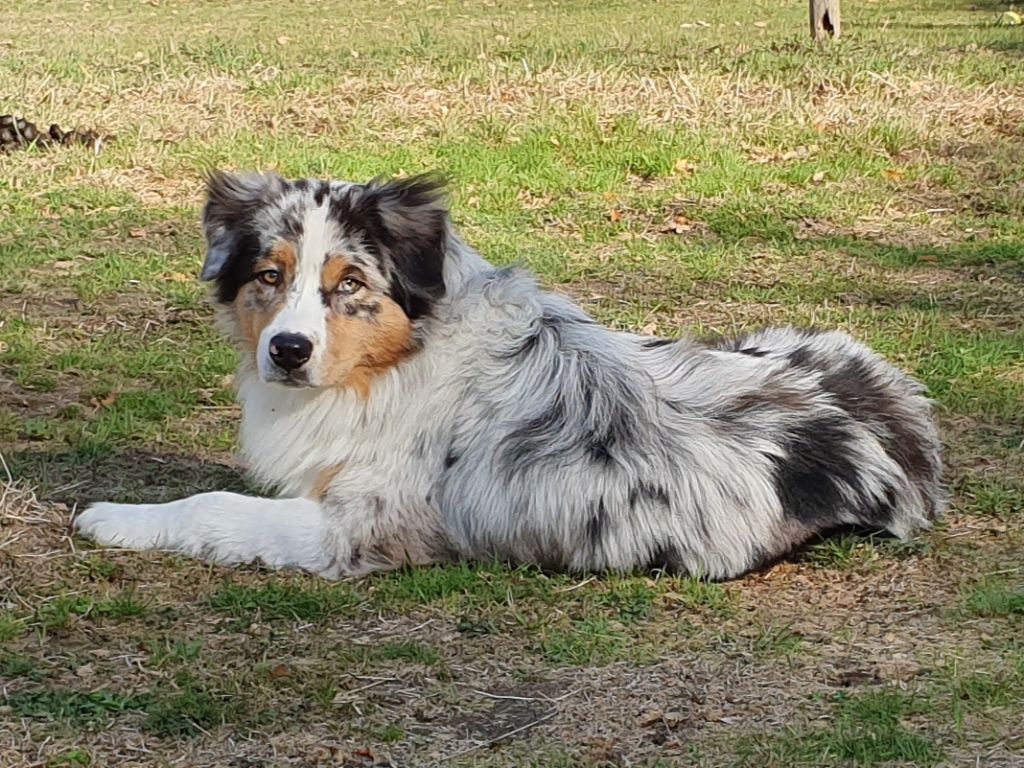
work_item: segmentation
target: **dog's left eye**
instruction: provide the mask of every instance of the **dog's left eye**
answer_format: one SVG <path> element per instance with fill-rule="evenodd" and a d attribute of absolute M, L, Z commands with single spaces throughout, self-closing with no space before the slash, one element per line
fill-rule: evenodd
<path fill-rule="evenodd" d="M 337 288 L 338 294 L 347 295 L 353 294 L 362 288 L 364 284 L 353 278 L 349 277 L 340 282 Z"/>
<path fill-rule="evenodd" d="M 264 270 L 256 275 L 257 279 L 264 284 L 270 286 L 277 286 L 281 280 L 281 273 L 277 270 L 270 269 L 272 270 Z"/>

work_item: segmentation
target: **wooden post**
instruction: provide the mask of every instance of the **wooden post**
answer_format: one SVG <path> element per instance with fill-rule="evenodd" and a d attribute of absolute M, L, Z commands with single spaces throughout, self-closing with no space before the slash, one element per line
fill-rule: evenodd
<path fill-rule="evenodd" d="M 820 42 L 824 39 L 827 31 L 837 40 L 840 36 L 841 19 L 840 8 L 840 0 L 809 0 L 810 14 L 810 26 L 812 35 L 815 40 Z"/>

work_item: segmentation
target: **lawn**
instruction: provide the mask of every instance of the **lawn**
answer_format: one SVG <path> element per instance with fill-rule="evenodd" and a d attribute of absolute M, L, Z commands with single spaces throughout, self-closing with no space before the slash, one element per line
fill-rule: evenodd
<path fill-rule="evenodd" d="M 693 0 L 418 0 L 327 2 L 19 2 L 5 6 L 0 31 L 0 112 L 104 134 L 100 152 L 79 146 L 0 153 L 0 767 L 33 766 L 725 766 L 1024 766 L 1024 72 L 1024 27 L 995 26 L 1002 3 L 849 1 L 842 40 L 818 50 L 809 42 L 803 2 L 700 3 Z M 661 576 L 578 578 L 490 566 L 450 565 L 332 584 L 298 574 L 212 567 L 169 555 L 98 550 L 67 533 L 72 512 L 93 499 L 160 501 L 205 490 L 249 487 L 235 460 L 234 354 L 216 333 L 197 274 L 202 254 L 198 217 L 204 171 L 218 166 L 354 179 L 439 168 L 452 176 L 454 217 L 468 239 L 495 262 L 525 264 L 610 326 L 666 335 L 731 333 L 777 322 L 845 329 L 923 379 L 938 403 L 953 503 L 940 528 L 909 543 L 846 534 L 818 543 L 768 571 L 722 585 Z"/>

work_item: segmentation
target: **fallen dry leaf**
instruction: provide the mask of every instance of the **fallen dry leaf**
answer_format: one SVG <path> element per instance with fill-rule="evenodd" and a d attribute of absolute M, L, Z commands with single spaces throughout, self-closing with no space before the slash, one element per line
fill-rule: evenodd
<path fill-rule="evenodd" d="M 677 214 L 670 219 L 658 232 L 667 233 L 682 234 L 694 230 L 694 223 L 683 215 Z"/>
<path fill-rule="evenodd" d="M 111 406 L 115 403 L 119 396 L 120 392 L 118 390 L 114 390 L 102 398 L 92 397 L 89 401 L 95 412 Z"/>
<path fill-rule="evenodd" d="M 692 161 L 687 158 L 678 158 L 674 165 L 674 172 L 678 175 L 686 175 L 684 176 L 692 175 L 696 170 L 696 166 Z"/>

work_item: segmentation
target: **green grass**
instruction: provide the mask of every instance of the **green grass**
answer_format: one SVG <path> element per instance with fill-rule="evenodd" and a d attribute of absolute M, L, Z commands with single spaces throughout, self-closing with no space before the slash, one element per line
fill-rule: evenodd
<path fill-rule="evenodd" d="M 136 715 L 135 721 L 147 732 L 155 736 L 177 738 L 194 736 L 215 727 L 226 719 L 257 724 L 265 713 L 231 697 L 226 691 L 209 691 L 186 675 L 180 675 L 173 686 L 161 684 L 152 689 L 137 693 L 125 694 L 109 690 L 80 691 L 62 687 L 37 687 L 13 693 L 1 699 L 16 716 L 61 724 L 75 728 L 94 729 L 109 725 L 113 719 L 128 713 Z"/>
<path fill-rule="evenodd" d="M 362 649 L 354 656 L 367 661 L 401 661 L 428 666 L 435 666 L 439 661 L 440 657 L 437 650 L 416 642 L 388 642 L 366 649 Z"/>
<path fill-rule="evenodd" d="M 540 650 L 546 660 L 558 665 L 575 666 L 600 666 L 620 659 L 627 646 L 628 639 L 624 632 L 614 624 L 604 618 L 596 617 L 588 617 L 565 624 L 551 627 L 543 631 L 540 642 Z"/>
<path fill-rule="evenodd" d="M 1005 724 L 1019 720 L 1021 591 L 1024 415 L 1024 240 L 1021 29 L 993 25 L 1001 4 L 940 1 L 848 4 L 843 40 L 820 49 L 806 39 L 806 6 L 791 2 L 470 2 L 186 4 L 60 3 L 12 4 L 0 33 L 0 112 L 98 130 L 112 137 L 98 155 L 80 148 L 0 154 L 0 453 L 22 488 L 34 488 L 53 519 L 0 515 L 0 670 L 6 697 L 0 728 L 38 746 L 11 765 L 108 765 L 120 729 L 143 731 L 168 763 L 229 759 L 227 744 L 255 763 L 363 760 L 361 749 L 401 765 L 452 760 L 455 765 L 850 765 L 1019 762 L 1024 744 Z M 926 383 L 942 421 L 953 514 L 931 535 L 908 542 L 848 533 L 815 543 L 787 564 L 730 585 L 664 576 L 569 577 L 502 565 L 455 563 L 332 583 L 254 569 L 223 571 L 175 557 L 69 550 L 65 526 L 71 508 L 95 499 L 159 501 L 207 490 L 256 491 L 232 461 L 238 423 L 231 382 L 237 355 L 219 334 L 196 277 L 203 247 L 198 221 L 202 173 L 211 167 L 274 168 L 283 173 L 355 179 L 440 168 L 452 177 L 453 216 L 465 237 L 496 264 L 523 264 L 612 327 L 670 335 L 743 332 L 772 322 L 842 328 L 876 348 Z M 896 687 L 824 689 L 833 668 L 857 667 L 851 686 L 888 677 L 866 659 L 913 661 L 920 671 Z M 467 716 L 521 733 L 486 748 L 456 733 Z M 636 719 L 646 710 L 681 711 L 676 728 L 640 726 Z M 530 726 L 560 696 L 554 721 Z M 311 753 L 307 741 L 339 750 L 329 756 Z"/>
<path fill-rule="evenodd" d="M 0 645 L 5 644 L 17 637 L 25 630 L 25 624 L 23 620 L 7 610 L 2 610 L 0 613 Z"/>
<path fill-rule="evenodd" d="M 983 617 L 1002 617 L 1016 615 L 1024 615 L 1024 584 L 1018 581 L 1012 582 L 995 578 L 986 578 L 966 589 L 963 598 L 963 604 L 965 609 L 972 614 Z"/>
<path fill-rule="evenodd" d="M 745 748 L 750 752 L 744 765 L 793 766 L 871 766 L 900 762 L 924 767 L 940 764 L 944 757 L 943 750 L 932 738 L 904 724 L 905 718 L 921 709 L 922 703 L 897 691 L 883 691 L 866 694 L 837 697 L 832 707 L 830 722 L 824 727 L 816 727 L 774 738 L 756 739 Z"/>
<path fill-rule="evenodd" d="M 77 726 L 94 726 L 107 721 L 112 714 L 141 708 L 144 704 L 144 700 L 135 696 L 126 696 L 103 690 L 85 693 L 61 688 L 47 688 L 24 691 L 7 696 L 5 702 L 16 716 L 52 720 L 62 720 Z"/>
<path fill-rule="evenodd" d="M 770 657 L 777 656 L 788 657 L 799 652 L 804 645 L 804 638 L 789 625 L 780 625 L 772 623 L 759 627 L 751 648 L 755 656 Z"/>
<path fill-rule="evenodd" d="M 36 659 L 16 653 L 2 652 L 0 656 L 0 675 L 6 679 L 25 678 L 32 680 L 42 679 L 46 675 L 46 671 Z"/>
<path fill-rule="evenodd" d="M 182 737 L 193 736 L 216 726 L 226 718 L 243 719 L 240 711 L 244 705 L 240 702 L 228 705 L 220 698 L 205 690 L 187 684 L 173 691 L 166 691 L 161 695 L 155 697 L 148 703 L 143 727 L 149 732 L 157 736 L 170 737 Z M 251 717 L 253 713 L 247 713 L 245 717 Z"/>
<path fill-rule="evenodd" d="M 209 605 L 212 610 L 244 621 L 292 621 L 310 623 L 322 623 L 332 619 L 350 616 L 359 602 L 359 597 L 347 585 L 336 584 L 271 582 L 257 587 L 241 584 L 227 583 L 210 596 Z"/>
<path fill-rule="evenodd" d="M 137 595 L 133 588 L 128 588 L 110 596 L 98 598 L 79 593 L 61 593 L 37 609 L 33 618 L 34 625 L 44 632 L 62 631 L 68 628 L 75 622 L 82 619 L 98 620 L 103 619 L 117 620 L 135 618 L 145 615 L 148 609 L 145 601 Z"/>
<path fill-rule="evenodd" d="M 56 755 L 50 758 L 47 763 L 47 768 L 71 768 L 75 766 L 90 766 L 94 763 L 88 751 L 80 749 L 74 749 L 64 753 Z"/>

